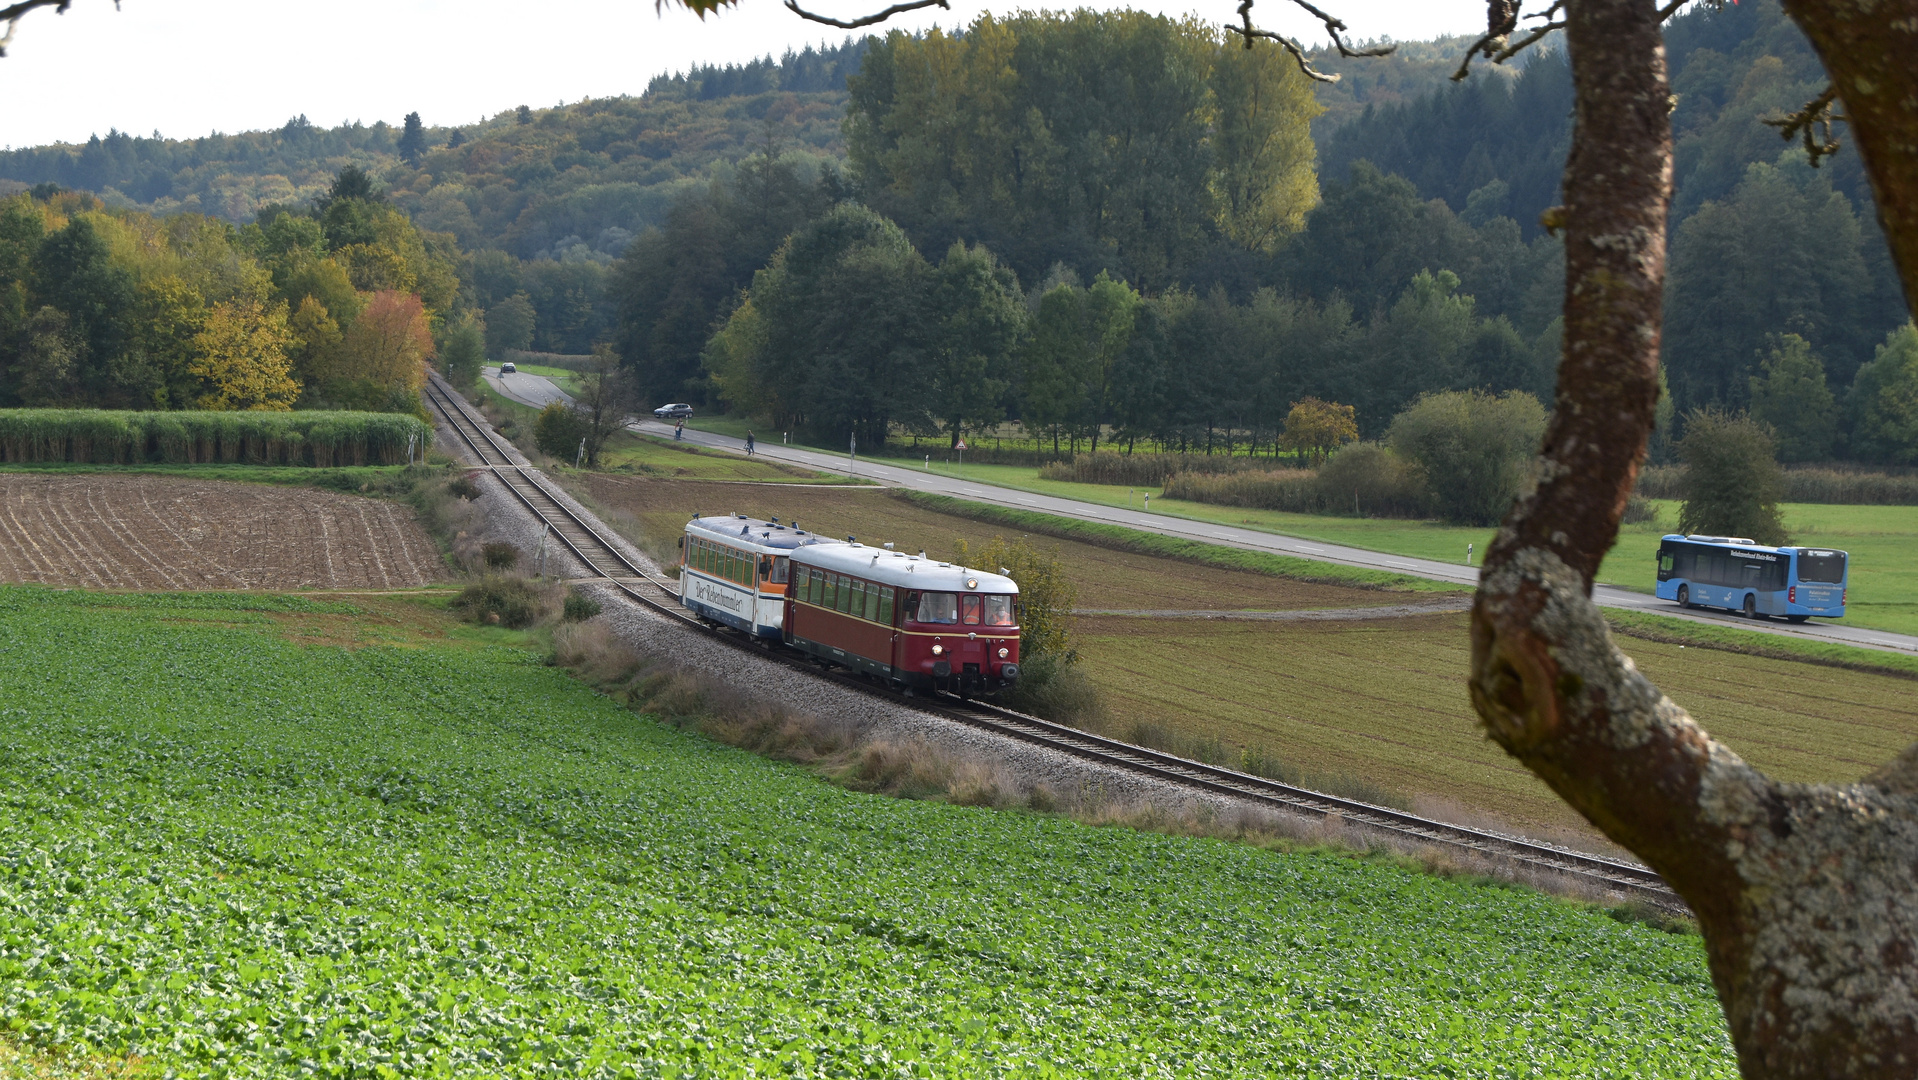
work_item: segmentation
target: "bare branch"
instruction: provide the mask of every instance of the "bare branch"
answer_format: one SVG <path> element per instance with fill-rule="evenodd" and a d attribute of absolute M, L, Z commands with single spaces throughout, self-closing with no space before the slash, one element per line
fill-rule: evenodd
<path fill-rule="evenodd" d="M 812 13 L 801 8 L 795 0 L 785 0 L 785 7 L 805 19 L 844 29 L 860 28 L 885 21 L 895 15 L 909 11 L 935 6 L 949 10 L 948 0 L 913 0 L 893 5 L 875 14 L 851 20 L 843 21 Z"/>
<path fill-rule="evenodd" d="M 1795 137 L 1801 137 L 1812 168 L 1819 168 L 1822 158 L 1836 153 L 1841 145 L 1832 130 L 1834 123 L 1848 118 L 1831 110 L 1839 92 L 1833 84 L 1800 110 L 1782 117 L 1764 118 L 1760 122 L 1779 129 L 1783 139 L 1789 141 Z"/>
<path fill-rule="evenodd" d="M 1227 25 L 1226 30 L 1241 35 L 1248 50 L 1252 48 L 1256 39 L 1272 40 L 1293 56 L 1303 74 L 1316 81 L 1334 83 L 1340 81 L 1340 75 L 1320 72 L 1311 63 L 1302 44 L 1295 40 L 1273 32 L 1254 28 L 1250 12 L 1255 0 L 1242 0 L 1238 10 L 1242 23 L 1239 27 Z M 1327 33 L 1342 57 L 1377 57 L 1391 54 L 1396 48 L 1395 44 L 1356 50 L 1347 46 L 1340 33 L 1349 29 L 1343 21 L 1316 7 L 1307 0 L 1290 0 L 1295 4 L 1321 20 Z"/>
<path fill-rule="evenodd" d="M 0 9 L 0 21 L 6 22 L 6 33 L 0 36 L 0 58 L 5 57 L 7 48 L 13 40 L 19 20 L 27 13 L 37 8 L 54 7 L 57 14 L 64 14 L 70 6 L 72 0 L 19 0 L 9 6 Z M 119 0 L 115 0 L 115 9 L 119 11 Z"/>

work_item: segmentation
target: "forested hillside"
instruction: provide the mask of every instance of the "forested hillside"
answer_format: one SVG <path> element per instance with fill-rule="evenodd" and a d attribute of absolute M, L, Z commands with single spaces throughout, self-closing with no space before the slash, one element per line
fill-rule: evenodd
<path fill-rule="evenodd" d="M 1451 84 L 1461 40 L 1404 44 L 1388 59 L 1315 58 L 1343 81 L 1312 85 L 1271 50 L 1246 52 L 1205 21 L 1084 12 L 984 17 L 953 34 L 899 35 L 653 80 L 645 95 L 510 112 L 465 128 L 311 127 L 176 142 L 125 137 L 0 154 L 0 182 L 91 188 L 111 207 L 203 212 L 265 226 L 287 207 L 307 216 L 343 164 L 363 163 L 389 206 L 453 252 L 461 313 L 483 320 L 488 347 L 579 353 L 612 341 L 649 394 L 763 411 L 798 429 L 944 432 L 1016 418 L 1060 437 L 1209 447 L 1271 442 L 1291 402 L 1314 396 L 1351 405 L 1368 438 L 1421 393 L 1456 388 L 1551 395 L 1562 277 L 1560 244 L 1537 224 L 1554 202 L 1570 126 L 1568 69 L 1551 49 Z M 1772 0 L 1689 12 L 1669 24 L 1680 172 L 1668 297 L 1667 368 L 1679 421 L 1693 407 L 1753 408 L 1799 456 L 1918 460 L 1918 417 L 1895 403 L 1918 395 L 1918 365 L 1890 335 L 1906 318 L 1852 151 L 1814 170 L 1762 120 L 1797 106 L 1821 88 L 1815 57 Z M 813 242 L 811 263 L 780 253 Z M 900 333 L 864 334 L 890 318 Z"/>
<path fill-rule="evenodd" d="M 1762 122 L 1796 109 L 1822 91 L 1828 81 L 1809 44 L 1773 0 L 1757 0 L 1716 11 L 1702 8 L 1672 21 L 1666 36 L 1675 92 L 1676 186 L 1666 348 L 1670 381 L 1680 409 L 1715 403 L 1740 408 L 1750 401 L 1749 381 L 1778 333 L 1799 333 L 1821 360 L 1833 388 L 1842 392 L 1888 332 L 1907 318 L 1857 154 L 1847 148 L 1814 171 L 1801 150 Z M 1320 151 L 1324 178 L 1348 177 L 1359 161 L 1401 175 L 1473 224 L 1509 215 L 1529 237 L 1539 234 L 1538 214 L 1558 201 L 1559 176 L 1571 134 L 1571 83 L 1564 56 L 1545 53 L 1509 82 L 1474 78 L 1408 103 L 1371 108 L 1325 139 Z"/>

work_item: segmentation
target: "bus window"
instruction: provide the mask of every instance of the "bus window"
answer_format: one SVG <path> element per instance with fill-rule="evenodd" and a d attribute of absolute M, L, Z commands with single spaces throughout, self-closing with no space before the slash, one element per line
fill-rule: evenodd
<path fill-rule="evenodd" d="M 957 594 L 928 592 L 921 595 L 914 621 L 922 623 L 949 624 L 958 622 L 957 601 Z"/>
<path fill-rule="evenodd" d="M 1658 580 L 1666 580 L 1672 576 L 1676 560 L 1675 551 L 1669 546 L 1661 548 L 1657 555 Z"/>
<path fill-rule="evenodd" d="M 882 586 L 879 595 L 879 601 L 876 621 L 886 625 L 892 625 L 894 621 L 895 599 L 895 590 L 889 586 Z"/>
<path fill-rule="evenodd" d="M 1838 551 L 1800 549 L 1797 561 L 1798 580 L 1802 582 L 1829 584 L 1838 584 L 1844 581 L 1846 568 L 1846 553 Z"/>
<path fill-rule="evenodd" d="M 788 557 L 774 557 L 769 579 L 772 584 L 788 584 L 790 575 L 790 561 Z"/>
<path fill-rule="evenodd" d="M 992 626 L 1008 626 L 1013 625 L 1012 603 L 1013 597 L 1006 595 L 989 595 L 985 598 L 985 624 Z"/>
<path fill-rule="evenodd" d="M 982 618 L 982 597 L 975 595 L 967 595 L 962 598 L 962 622 L 967 625 L 980 625 Z"/>

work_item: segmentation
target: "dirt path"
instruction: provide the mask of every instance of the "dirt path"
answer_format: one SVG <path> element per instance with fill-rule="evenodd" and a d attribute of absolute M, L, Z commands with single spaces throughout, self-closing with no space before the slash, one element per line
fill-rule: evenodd
<path fill-rule="evenodd" d="M 385 589 L 421 586 L 449 577 L 437 548 L 406 507 L 391 502 L 313 489 L 196 480 L 189 477 L 110 474 L 56 475 L 0 473 L 0 581 L 72 587 L 148 589 Z"/>

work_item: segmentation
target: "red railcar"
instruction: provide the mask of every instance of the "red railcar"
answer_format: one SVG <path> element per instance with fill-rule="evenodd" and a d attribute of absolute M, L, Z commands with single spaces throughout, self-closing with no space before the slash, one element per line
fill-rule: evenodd
<path fill-rule="evenodd" d="M 995 691 L 1010 685 L 1019 677 L 1018 587 L 1011 578 L 880 548 L 853 544 L 800 548 L 791 554 L 792 583 L 787 595 L 783 631 L 787 644 L 823 659 L 884 678 L 895 685 L 967 693 Z"/>

